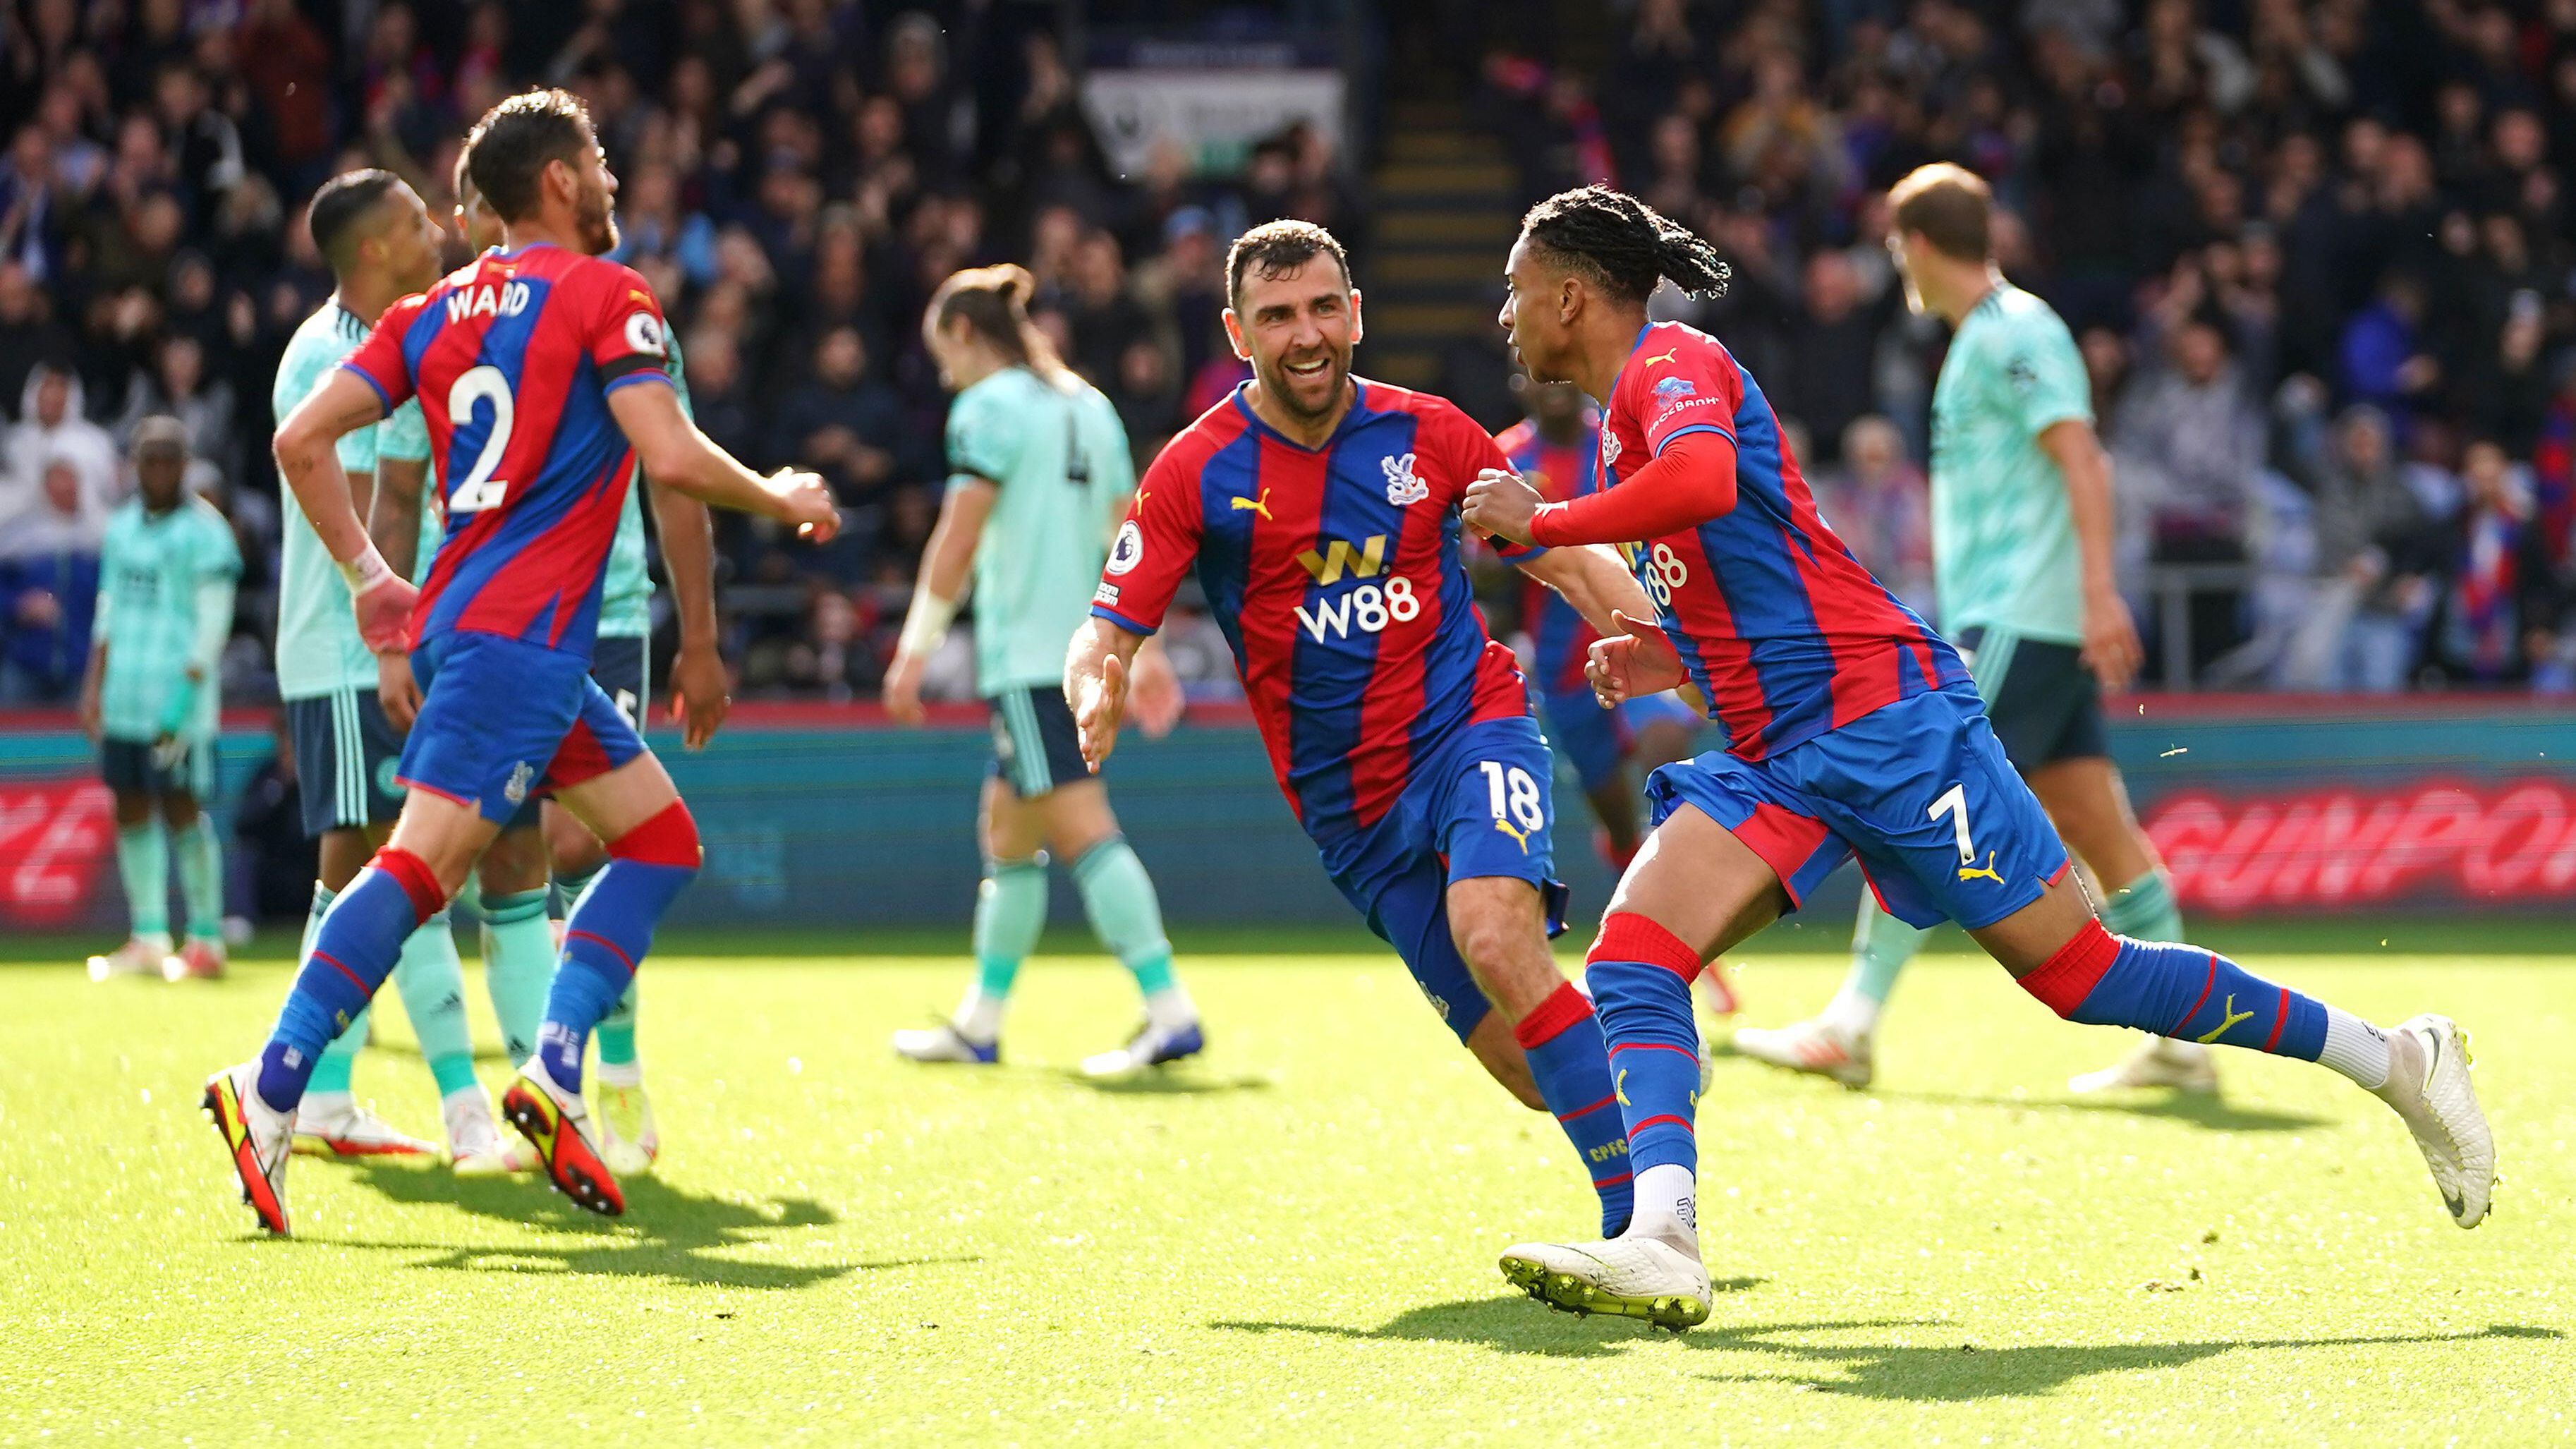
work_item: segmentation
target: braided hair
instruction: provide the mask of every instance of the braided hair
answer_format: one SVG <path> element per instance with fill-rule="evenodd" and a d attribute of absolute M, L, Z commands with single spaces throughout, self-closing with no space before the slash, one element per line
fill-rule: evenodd
<path fill-rule="evenodd" d="M 1639 199 L 1609 187 L 1596 185 L 1562 192 L 1534 205 L 1524 217 L 1522 236 L 1582 272 L 1617 301 L 1642 304 L 1662 279 L 1671 279 L 1685 294 L 1723 294 L 1732 271 L 1708 242 Z"/>

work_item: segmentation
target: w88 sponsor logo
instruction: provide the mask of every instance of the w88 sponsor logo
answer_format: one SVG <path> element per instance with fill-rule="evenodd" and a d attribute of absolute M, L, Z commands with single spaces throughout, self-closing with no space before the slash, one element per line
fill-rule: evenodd
<path fill-rule="evenodd" d="M 1391 623 L 1409 622 L 1421 614 L 1421 602 L 1409 577 L 1397 574 L 1382 583 L 1364 583 L 1331 599 L 1317 601 L 1312 610 L 1301 604 L 1294 609 L 1301 626 L 1319 643 L 1328 638 L 1345 639 L 1354 627 L 1366 635 L 1380 633 Z"/>

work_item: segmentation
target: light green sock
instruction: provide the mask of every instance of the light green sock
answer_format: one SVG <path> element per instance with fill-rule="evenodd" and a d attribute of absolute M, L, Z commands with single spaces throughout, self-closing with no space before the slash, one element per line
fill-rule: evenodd
<path fill-rule="evenodd" d="M 441 909 L 407 938 L 392 974 L 423 1055 L 443 1096 L 475 1085 L 470 1031 L 464 1001 L 461 965 L 447 911 Z"/>
<path fill-rule="evenodd" d="M 168 935 L 168 845 L 161 820 L 154 818 L 137 827 L 118 827 L 116 845 L 119 872 L 128 901 L 132 936 L 141 937 Z"/>
<path fill-rule="evenodd" d="M 368 1038 L 368 1011 L 362 1007 L 345 1030 L 331 1041 L 317 1059 L 307 1090 L 308 1095 L 319 1092 L 348 1093 L 356 1056 Z M 299 952 L 299 967 L 310 958 L 322 921 L 336 894 L 316 882 Z"/>
<path fill-rule="evenodd" d="M 1156 1000 L 1181 992 L 1172 969 L 1172 955 L 1151 877 L 1123 836 L 1113 835 L 1088 851 L 1070 867 L 1089 919 L 1101 942 L 1127 966 L 1152 1010 Z"/>
<path fill-rule="evenodd" d="M 1869 1032 L 1888 999 L 1899 974 L 1920 948 L 1929 931 L 1912 927 L 1883 911 L 1872 894 L 1863 894 L 1854 932 L 1852 967 L 1825 1014 L 1828 1020 L 1852 1032 Z"/>
<path fill-rule="evenodd" d="M 183 904 L 186 911 L 186 934 L 194 940 L 220 941 L 222 937 L 223 872 L 221 843 L 211 818 L 201 811 L 191 826 L 175 832 L 174 847 Z"/>
<path fill-rule="evenodd" d="M 556 919 L 568 919 L 579 898 L 605 867 L 604 862 L 585 871 L 570 873 L 557 873 L 550 882 L 553 893 L 550 910 Z"/>
<path fill-rule="evenodd" d="M 512 1065 L 520 1065 L 534 1050 L 555 967 L 555 943 L 548 915 L 549 888 L 541 887 L 529 891 L 480 897 L 481 926 L 479 934 L 489 997 Z"/>
<path fill-rule="evenodd" d="M 978 973 L 953 1021 L 959 1031 L 978 1042 L 991 1042 L 998 1034 L 1004 1006 L 1022 962 L 1034 949 L 1045 924 L 1049 885 L 1045 861 L 1034 859 L 987 862 L 973 917 L 973 945 Z"/>
<path fill-rule="evenodd" d="M 631 980 L 624 993 L 595 1029 L 593 1037 L 597 1050 L 597 1069 L 601 1083 L 612 1086 L 640 1086 L 641 1076 L 636 1044 L 637 982 Z"/>
<path fill-rule="evenodd" d="M 2161 869 L 2154 869 L 2111 893 L 2100 914 L 2103 924 L 2117 934 L 2149 942 L 2180 942 L 2185 928 L 2168 878 Z"/>

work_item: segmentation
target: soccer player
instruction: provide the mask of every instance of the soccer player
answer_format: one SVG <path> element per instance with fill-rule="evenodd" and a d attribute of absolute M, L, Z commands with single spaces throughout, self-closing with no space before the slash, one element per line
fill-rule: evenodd
<path fill-rule="evenodd" d="M 2110 760 L 2100 696 L 2130 683 L 2143 652 L 2114 576 L 2111 469 L 2095 434 L 2088 375 L 2069 331 L 2048 304 L 2004 280 L 1988 246 L 1991 195 L 1983 179 L 1953 164 L 1919 167 L 1890 191 L 1895 225 L 1889 241 L 1914 309 L 1939 315 L 1956 329 L 1933 396 L 1931 480 L 1937 592 L 1944 633 L 1960 647 L 2000 745 L 2103 892 L 2102 923 L 2115 933 L 2156 941 L 2180 940 L 2183 924 L 2162 862 L 2132 813 L 2121 776 Z M 1894 919 L 1865 896 L 1854 935 L 1852 971 L 1821 1016 L 1777 1030 L 1738 1030 L 1733 1043 L 1743 1055 L 1865 1088 L 1874 1073 L 1874 1026 L 1900 972 L 1927 934 Z M 2216 1091 L 2213 1055 L 2202 1043 L 2149 1035 L 2125 1061 L 2070 1083 L 2079 1092 L 2137 1086 Z"/>
<path fill-rule="evenodd" d="M 1606 701 L 1695 682 L 1727 746 L 1659 771 L 1648 786 L 1657 826 L 1621 883 L 1587 959 L 1636 1171 L 1634 1218 L 1624 1235 L 1588 1245 L 1520 1244 L 1502 1257 L 1505 1276 L 1551 1307 L 1637 1316 L 1678 1331 L 1709 1313 L 1695 1208 L 1697 1043 L 1688 989 L 1705 960 L 1790 910 L 1839 862 L 1856 854 L 1889 914 L 1918 928 L 1952 918 L 2057 1015 L 2321 1062 L 2382 1098 L 2410 1128 L 2455 1222 L 2471 1228 L 2486 1214 L 2494 1148 L 2469 1077 L 2466 1036 L 2447 1018 L 2425 1015 L 2387 1032 L 2199 948 L 2118 937 L 2104 929 L 2043 810 L 2000 749 L 1960 657 L 1865 571 L 1824 524 L 1759 386 L 1714 339 L 1683 324 L 1648 324 L 1645 300 L 1664 277 L 1689 290 L 1722 287 L 1726 269 L 1706 243 L 1625 193 L 1587 186 L 1533 207 L 1509 259 L 1502 323 L 1533 377 L 1568 380 L 1607 400 L 1601 493 L 1555 505 L 1500 469 L 1479 475 L 1463 510 L 1469 524 L 1541 546 L 1635 539 L 1658 625 L 1622 621 L 1593 651 L 1590 676 Z"/>
<path fill-rule="evenodd" d="M 138 425 L 131 445 L 138 493 L 114 512 L 104 533 L 92 648 L 79 702 L 84 729 L 100 746 L 103 778 L 114 796 L 117 859 L 131 917 L 129 939 L 113 952 L 87 960 L 90 977 L 158 973 L 173 981 L 223 974 L 221 847 L 203 804 L 213 791 L 222 648 L 230 633 L 240 556 L 229 525 L 213 505 L 184 488 L 190 454 L 187 433 L 178 420 L 155 415 Z M 168 927 L 169 871 L 175 845 L 187 940 L 175 952 Z"/>
<path fill-rule="evenodd" d="M 1521 621 L 1532 642 L 1538 698 L 1552 746 L 1571 763 L 1601 828 L 1599 848 L 1615 869 L 1624 869 L 1643 839 L 1640 778 L 1658 766 L 1687 756 L 1703 722 L 1675 693 L 1632 700 L 1616 710 L 1602 708 L 1585 677 L 1589 646 L 1600 636 L 1562 596 L 1531 579 L 1527 584 Z M 1509 468 L 1554 502 L 1585 496 L 1597 489 L 1600 420 L 1578 389 L 1566 383 L 1536 383 L 1516 374 L 1514 384 L 1530 415 L 1495 439 Z"/>
<path fill-rule="evenodd" d="M 502 1098 L 503 1113 L 537 1150 L 550 1181 L 588 1211 L 617 1215 L 624 1197 L 599 1156 L 580 1091 L 587 1036 L 630 984 L 658 920 L 702 863 L 696 827 L 662 767 L 588 672 L 607 555 L 639 458 L 658 481 L 716 503 L 764 513 L 825 539 L 838 527 L 828 491 L 814 474 L 755 475 L 711 443 L 681 413 L 666 370 L 661 308 L 641 275 L 600 258 L 615 245 L 614 184 L 586 110 L 569 94 L 548 89 L 506 98 L 479 121 L 471 139 L 475 186 L 503 222 L 506 245 L 387 310 L 366 343 L 282 423 L 274 445 L 281 472 L 349 582 L 363 639 L 379 651 L 408 641 L 423 697 L 399 763 L 407 794 L 391 837 L 333 905 L 264 1051 L 209 1078 L 205 1098 L 247 1200 L 266 1231 L 288 1232 L 285 1142 L 317 1054 L 383 983 L 406 937 L 454 896 L 478 856 L 530 794 L 552 792 L 609 845 L 610 862 L 573 908 L 535 1052 Z M 389 568 L 354 511 L 333 443 L 415 396 L 421 398 L 449 526 L 427 580 L 417 591 Z"/>
<path fill-rule="evenodd" d="M 1129 699 L 1130 662 L 1160 623 L 1184 573 L 1195 568 L 1233 652 L 1279 784 L 1338 888 L 1400 955 L 1443 1020 L 1494 1077 L 1530 1108 L 1553 1112 L 1572 1141 L 1599 1197 L 1606 1232 L 1627 1221 L 1630 1189 L 1611 1081 L 1590 1004 L 1559 970 L 1546 942 L 1563 917 L 1564 888 L 1552 878 L 1550 758 L 1529 710 L 1527 685 L 1511 652 L 1487 637 L 1460 558 L 1457 501 L 1477 470 L 1502 463 L 1491 439 L 1450 402 L 1351 376 L 1351 351 L 1362 335 L 1360 303 L 1340 244 L 1320 226 L 1282 220 L 1246 232 L 1228 254 L 1227 335 L 1255 376 L 1163 448 L 1112 544 L 1089 617 L 1073 637 L 1063 682 L 1088 768 L 1108 758 Z M 1615 609 L 1646 607 L 1637 585 L 1608 550 L 1503 547 L 1503 556 L 1561 590 L 1604 626 Z"/>
<path fill-rule="evenodd" d="M 1007 998 L 1023 958 L 1034 948 L 1047 916 L 1047 855 L 1067 863 L 1096 936 L 1129 969 L 1144 999 L 1144 1020 L 1125 1045 L 1084 1059 L 1087 1075 L 1114 1075 L 1184 1059 L 1205 1048 L 1198 1013 L 1176 977 L 1153 882 L 1121 833 L 1102 782 L 1086 772 L 1060 682 L 1066 646 L 1083 619 L 1107 554 L 1109 533 L 1136 488 L 1121 419 L 1105 397 L 1067 368 L 1025 312 L 1035 282 L 1022 267 L 1003 266 L 962 271 L 945 281 L 925 311 L 922 335 L 945 385 L 957 390 L 946 428 L 952 474 L 884 689 L 894 717 L 918 724 L 922 671 L 947 634 L 972 570 L 979 689 L 988 702 L 996 758 L 982 792 L 979 831 L 986 865 L 973 920 L 977 975 L 949 1023 L 895 1033 L 894 1050 L 917 1062 L 994 1063 Z M 1138 656 L 1136 698 L 1155 734 L 1168 730 L 1179 712 L 1179 687 L 1158 649 Z"/>
<path fill-rule="evenodd" d="M 711 522 L 704 503 L 676 490 L 654 487 L 628 490 L 609 558 L 591 674 L 631 724 L 640 728 L 651 699 L 649 652 L 652 592 L 639 492 L 650 495 L 677 606 L 680 639 L 672 683 L 685 749 L 699 750 L 721 724 L 730 702 L 717 642 Z M 477 909 L 492 1001 L 514 1067 L 531 1055 L 554 968 L 556 944 L 549 911 L 568 908 L 607 862 L 602 844 L 569 812 L 551 801 L 532 799 L 521 807 L 477 865 Z M 643 1083 L 636 1038 L 636 988 L 633 984 L 595 1031 L 598 1060 L 596 1102 L 603 1160 L 621 1177 L 650 1171 L 658 1156 L 659 1132 Z M 453 181 L 456 232 L 477 254 L 502 244 L 502 226 L 473 186 L 468 149 L 459 153 Z M 380 502 L 370 530 L 381 551 L 398 558 L 421 527 L 420 510 L 391 513 Z M 404 698 L 405 721 L 419 694 L 403 655 L 387 655 L 385 689 Z M 693 416 L 677 332 L 666 335 L 666 366 L 684 416 Z M 514 1147 L 513 1167 L 535 1166 Z"/>
<path fill-rule="evenodd" d="M 400 734 L 378 700 L 379 662 L 359 633 L 346 584 L 291 492 L 284 500 L 275 665 L 302 791 L 304 826 L 318 844 L 318 874 L 299 955 L 308 958 L 325 912 L 384 839 L 402 799 L 394 780 Z M 285 418 L 360 344 L 387 305 L 437 279 L 438 232 L 419 196 L 390 172 L 368 168 L 339 175 L 317 191 L 307 210 L 314 245 L 334 274 L 335 291 L 293 334 L 279 362 L 271 393 L 275 417 Z M 474 1069 L 460 963 L 447 914 L 442 910 L 406 941 L 393 978 L 438 1091 L 451 1161 L 461 1175 L 503 1171 L 503 1142 Z M 395 1129 L 359 1105 L 350 1087 L 354 1060 L 369 1035 L 363 1008 L 319 1056 L 296 1120 L 296 1147 L 310 1154 L 351 1157 L 434 1155 L 435 1146 Z M 360 514 L 384 500 L 407 499 L 415 515 L 431 449 L 416 401 L 338 440 L 338 456 Z M 399 552 L 407 576 L 419 577 L 420 552 Z"/>

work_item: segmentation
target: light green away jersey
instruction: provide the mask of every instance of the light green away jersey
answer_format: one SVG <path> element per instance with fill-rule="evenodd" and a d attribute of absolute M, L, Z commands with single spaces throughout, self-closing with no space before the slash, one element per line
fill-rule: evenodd
<path fill-rule="evenodd" d="M 639 474 L 624 503 L 618 527 L 606 565 L 598 632 L 603 637 L 649 637 L 653 586 L 648 567 L 643 511 L 644 478 Z M 672 378 L 684 416 L 695 416 L 685 378 L 681 347 L 675 331 L 665 331 L 666 370 Z"/>
<path fill-rule="evenodd" d="M 310 698 L 353 687 L 373 690 L 377 681 L 376 661 L 360 639 L 345 582 L 291 490 L 282 489 L 283 533 L 280 568 L 276 667 L 281 698 Z M 301 324 L 282 355 L 272 389 L 273 413 L 281 420 L 326 380 L 331 370 L 367 338 L 369 325 L 340 305 L 336 295 Z M 377 425 L 355 429 L 340 439 L 337 452 L 344 470 L 373 474 L 380 460 L 425 460 L 432 452 L 416 398 Z M 416 582 L 424 577 L 438 540 L 438 507 L 425 498 L 419 549 L 410 577 Z"/>
<path fill-rule="evenodd" d="M 237 579 L 242 562 L 229 524 L 210 503 L 194 496 L 159 517 L 147 513 L 139 498 L 127 501 L 112 514 L 104 536 L 94 638 L 105 643 L 108 655 L 100 693 L 105 734 L 116 739 L 149 742 L 157 737 L 163 713 L 190 662 L 198 634 L 199 585 Z M 211 682 L 198 689 L 193 711 L 180 729 L 190 739 L 212 739 L 216 728 L 219 689 Z"/>
<path fill-rule="evenodd" d="M 1986 626 L 2041 640 L 2080 645 L 2082 635 L 2080 558 L 2062 471 L 2037 444 L 2038 434 L 2062 420 L 2093 421 L 2087 372 L 2069 329 L 2046 302 L 2009 284 L 1999 284 L 1961 323 L 1942 368 L 1932 399 L 1931 499 L 1938 607 L 1944 629 Z"/>
<path fill-rule="evenodd" d="M 988 480 L 1000 488 L 975 554 L 973 596 L 980 691 L 986 696 L 1060 682 L 1068 643 L 1085 617 L 1105 560 L 1109 530 L 1136 480 L 1123 426 L 1108 399 L 1085 383 L 1062 391 L 1023 367 L 995 372 L 961 392 L 952 404 L 945 433 L 952 483 L 967 476 Z"/>

